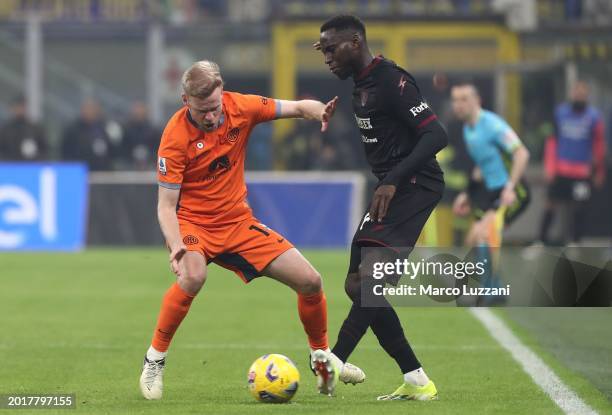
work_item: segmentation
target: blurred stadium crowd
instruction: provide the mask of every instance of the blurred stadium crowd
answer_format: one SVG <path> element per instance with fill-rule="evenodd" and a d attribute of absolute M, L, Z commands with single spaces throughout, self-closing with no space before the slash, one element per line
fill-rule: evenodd
<path fill-rule="evenodd" d="M 8 60 L 0 68 L 0 83 L 8 84 L 5 91 L 15 91 L 0 100 L 0 160 L 83 160 L 94 170 L 144 170 L 151 169 L 164 120 L 179 106 L 178 81 L 190 58 L 180 51 L 172 54 L 171 33 L 167 33 L 170 58 L 163 69 L 163 78 L 171 85 L 161 116 L 158 111 L 150 117 L 146 90 L 113 87 L 122 84 L 115 74 L 88 76 L 91 66 L 101 66 L 105 62 L 78 63 L 69 67 L 69 61 L 87 61 L 87 51 L 79 55 L 81 36 L 98 42 L 100 38 L 117 37 L 130 45 L 138 34 L 134 33 L 153 21 L 162 22 L 166 27 L 191 28 L 227 23 L 234 29 L 249 27 L 249 34 L 258 31 L 263 44 L 269 38 L 270 22 L 276 19 L 300 19 L 343 12 L 354 12 L 366 19 L 394 18 L 417 19 L 498 20 L 505 18 L 506 24 L 530 36 L 552 30 L 592 30 L 600 25 L 603 29 L 612 22 L 612 6 L 608 0 L 531 0 L 518 2 L 511 0 L 341 0 L 291 1 L 269 0 L 125 0 L 87 0 L 59 1 L 13 0 L 0 4 L 0 49 Z M 336 119 L 330 133 L 323 137 L 312 124 L 300 123 L 282 138 L 283 146 L 273 146 L 271 126 L 260 126 L 251 141 L 247 168 L 260 170 L 283 169 L 358 170 L 365 166 L 359 141 L 346 139 L 354 130 L 349 109 L 345 106 Z M 516 126 L 537 162 L 542 160 L 545 139 L 552 133 L 554 107 L 564 99 L 570 85 L 559 85 L 559 67 L 523 76 L 522 125 Z M 22 81 L 16 78 L 25 68 L 11 60 L 11 54 L 23 61 L 25 21 L 33 12 L 42 19 L 45 43 L 45 88 L 42 113 L 36 121 L 31 118 Z M 270 67 L 239 71 L 220 62 L 227 76 L 227 89 L 271 95 Z M 427 97 L 444 119 L 457 145 L 461 145 L 460 131 L 454 127 L 448 99 L 449 79 L 434 85 L 431 74 L 417 73 L 417 78 Z M 494 88 L 487 79 L 482 81 L 484 106 L 494 107 Z M 306 81 L 297 89 L 300 95 L 321 95 L 316 80 Z M 601 109 L 607 124 L 612 118 L 612 104 L 600 97 Z M 609 48 L 598 43 L 593 54 L 605 48 L 604 63 L 611 60 Z M 599 90 L 599 81 L 594 74 L 591 84 Z M 591 46 L 576 45 L 575 49 L 580 53 Z M 608 142 L 612 142 L 612 129 L 607 128 Z M 121 59 L 121 51 L 116 47 L 117 56 L 109 59 Z M 212 58 L 221 52 L 211 49 Z M 110 47 L 105 53 L 115 54 Z M 237 68 L 244 62 L 234 62 Z"/>
<path fill-rule="evenodd" d="M 612 69 L 612 3 L 608 0 L 322 0 L 9 0 L 0 2 L 0 135 L 0 161 L 75 160 L 86 162 L 91 170 L 153 170 L 162 127 L 180 104 L 180 80 L 183 70 L 196 60 L 204 58 L 216 61 L 222 66 L 226 89 L 269 96 L 278 95 L 279 58 L 276 30 L 277 22 L 321 24 L 325 17 L 339 13 L 355 13 L 368 22 L 391 22 L 398 27 L 432 24 L 450 32 L 429 38 L 412 39 L 404 46 L 404 66 L 414 74 L 423 93 L 448 129 L 451 145 L 437 156 L 445 171 L 449 202 L 466 184 L 470 163 L 463 145 L 461 124 L 452 114 L 449 94 L 454 81 L 469 78 L 478 86 L 485 108 L 493 109 L 508 119 L 532 154 L 528 180 L 541 183 L 538 192 L 544 200 L 544 165 L 546 141 L 555 132 L 554 110 L 569 100 L 571 86 L 583 78 L 591 88 L 587 104 L 601 115 L 608 149 L 612 147 L 612 81 L 608 75 Z M 248 170 L 366 170 L 366 163 L 348 99 L 342 99 L 329 131 L 322 135 L 316 123 L 297 121 L 289 128 L 277 129 L 277 123 L 259 125 L 251 136 L 247 158 Z M 316 28 L 312 38 L 295 40 L 295 82 L 294 97 L 315 97 L 322 100 L 338 95 L 348 97 L 352 82 L 336 83 L 327 71 L 320 56 L 310 47 L 317 36 Z M 495 25 L 515 37 L 518 53 L 510 65 L 502 59 L 509 45 L 506 41 L 461 37 L 461 31 L 481 23 Z M 385 33 L 372 43 L 375 52 L 388 51 L 394 33 Z M 506 82 L 517 74 L 517 83 Z"/>

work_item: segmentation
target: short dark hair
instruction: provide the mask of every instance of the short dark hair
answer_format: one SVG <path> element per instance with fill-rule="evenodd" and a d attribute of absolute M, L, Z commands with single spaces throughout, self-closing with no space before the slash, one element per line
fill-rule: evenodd
<path fill-rule="evenodd" d="M 452 87 L 464 87 L 468 86 L 473 88 L 477 95 L 481 95 L 480 94 L 479 90 L 476 84 L 472 79 L 468 78 L 464 78 L 457 81 L 452 84 Z"/>
<path fill-rule="evenodd" d="M 354 30 L 360 33 L 365 39 L 366 35 L 366 31 L 365 26 L 361 20 L 357 16 L 351 15 L 338 15 L 331 18 L 324 23 L 323 24 L 320 29 L 320 33 L 331 29 L 335 29 L 336 31 L 349 30 Z"/>

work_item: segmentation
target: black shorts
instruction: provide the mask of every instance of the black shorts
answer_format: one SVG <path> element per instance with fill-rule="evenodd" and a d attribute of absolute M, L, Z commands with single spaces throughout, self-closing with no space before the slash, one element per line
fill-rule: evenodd
<path fill-rule="evenodd" d="M 574 202 L 585 202 L 590 199 L 592 190 L 591 187 L 591 181 L 587 179 L 580 180 L 563 177 L 556 177 L 548 188 L 548 198 L 553 201 Z"/>
<path fill-rule="evenodd" d="M 482 218 L 488 210 L 497 210 L 501 204 L 501 195 L 503 188 L 492 190 L 487 190 L 483 183 L 469 189 L 469 197 L 473 208 L 474 216 L 478 219 Z M 505 210 L 504 221 L 505 226 L 509 225 L 525 211 L 530 201 L 530 190 L 526 183 L 521 181 L 515 189 L 516 197 L 516 201 Z"/>
<path fill-rule="evenodd" d="M 369 218 L 369 212 L 366 211 L 361 220 L 352 242 L 349 269 L 349 273 L 357 273 L 362 260 L 361 255 L 361 247 L 387 247 L 393 250 L 400 248 L 413 248 L 427 220 L 441 198 L 442 194 L 416 184 L 409 184 L 397 189 L 396 193 L 390 203 L 387 213 L 382 222 L 372 222 Z"/>

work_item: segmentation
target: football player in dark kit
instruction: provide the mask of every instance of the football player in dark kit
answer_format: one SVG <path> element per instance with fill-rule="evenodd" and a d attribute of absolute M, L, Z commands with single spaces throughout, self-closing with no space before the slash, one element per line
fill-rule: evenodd
<path fill-rule="evenodd" d="M 313 46 L 323 53 L 326 64 L 334 75 L 343 80 L 352 77 L 354 82 L 352 105 L 368 162 L 379 181 L 371 201 L 352 242 L 349 268 L 345 288 L 353 303 L 350 311 L 340 330 L 333 352 L 345 363 L 370 326 L 381 346 L 398 364 L 404 376 L 404 383 L 391 394 L 378 397 L 378 400 L 428 400 L 437 399 L 436 387 L 426 374 L 405 337 L 400 321 L 395 311 L 385 299 L 382 307 L 362 307 L 362 287 L 369 285 L 365 281 L 372 281 L 371 268 L 364 264 L 371 264 L 372 258 L 362 258 L 362 247 L 384 247 L 389 252 L 400 247 L 412 250 L 429 216 L 441 198 L 444 187 L 443 174 L 435 158 L 436 153 L 446 146 L 448 139 L 445 131 L 434 113 L 422 97 L 413 77 L 403 69 L 384 57 L 372 55 L 367 44 L 365 26 L 356 16 L 341 15 L 332 18 L 321 26 L 320 40 Z M 384 249 L 366 251 L 376 257 Z"/>

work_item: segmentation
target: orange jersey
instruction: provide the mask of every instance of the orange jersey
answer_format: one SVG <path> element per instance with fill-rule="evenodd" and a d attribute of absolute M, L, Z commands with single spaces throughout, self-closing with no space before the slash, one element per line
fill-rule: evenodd
<path fill-rule="evenodd" d="M 161 186 L 173 189 L 181 189 L 177 212 L 178 219 L 201 225 L 226 224 L 244 220 L 252 216 L 252 212 L 246 201 L 247 193 L 244 176 L 244 164 L 247 144 L 250 132 L 259 123 L 275 119 L 277 115 L 277 104 L 275 100 L 255 95 L 245 95 L 233 92 L 224 92 L 222 97 L 224 122 L 213 132 L 205 132 L 197 128 L 189 115 L 188 107 L 184 107 L 175 113 L 167 124 L 162 136 L 158 154 L 158 182 Z"/>

